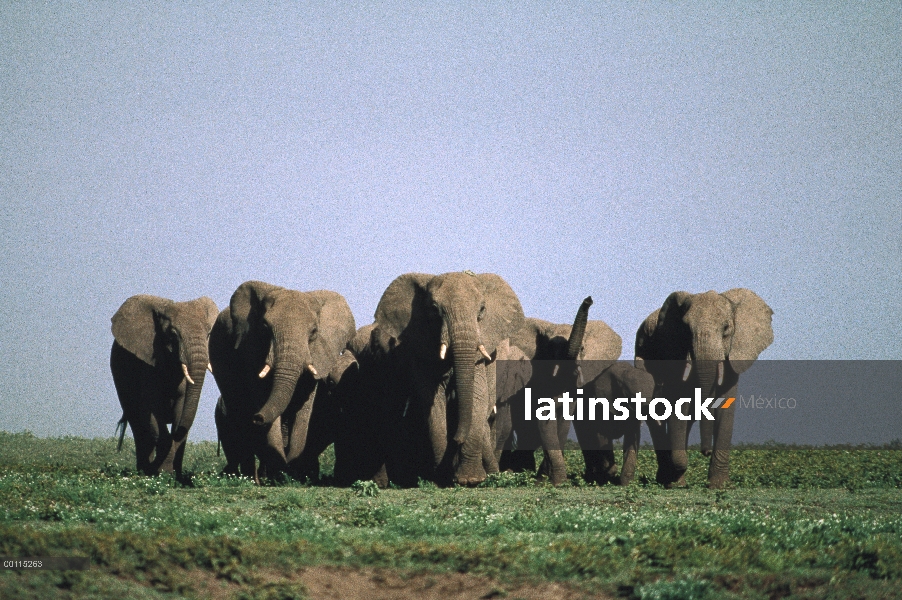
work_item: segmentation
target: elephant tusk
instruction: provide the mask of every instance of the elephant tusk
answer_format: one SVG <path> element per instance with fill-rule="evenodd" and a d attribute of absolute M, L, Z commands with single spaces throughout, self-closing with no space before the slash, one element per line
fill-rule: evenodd
<path fill-rule="evenodd" d="M 582 370 L 581 369 L 581 365 L 576 366 L 577 379 L 578 387 L 582 387 L 584 383 L 583 378 Z"/>
<path fill-rule="evenodd" d="M 682 377 L 682 381 L 687 381 L 691 372 L 692 366 L 691 360 L 687 360 L 685 369 Z"/>
<path fill-rule="evenodd" d="M 558 373 L 560 366 L 561 365 L 556 364 L 554 367 L 553 374 L 552 372 L 552 377 L 556 377 Z"/>
<path fill-rule="evenodd" d="M 488 362 L 492 362 L 494 360 L 491 356 L 487 351 L 484 345 L 480 344 L 478 348 L 481 353 L 488 361 Z"/>
<path fill-rule="evenodd" d="M 405 404 L 402 415 L 402 418 L 405 418 L 410 404 L 410 398 L 408 397 Z"/>
<path fill-rule="evenodd" d="M 269 372 L 271 368 L 270 364 L 265 364 L 265 365 L 258 375 L 259 378 L 265 378 L 266 376 Z"/>
<path fill-rule="evenodd" d="M 307 364 L 307 368 L 314 377 L 318 377 L 318 373 L 317 371 L 312 364 Z"/>
<path fill-rule="evenodd" d="M 448 347 L 446 343 L 442 343 L 440 347 L 440 350 L 439 355 L 441 360 L 444 360 L 447 352 Z"/>
<path fill-rule="evenodd" d="M 723 362 L 722 361 L 718 363 L 718 368 L 717 372 L 718 376 L 717 381 L 718 386 L 719 386 L 723 384 L 724 370 Z"/>
<path fill-rule="evenodd" d="M 191 385 L 195 384 L 194 380 L 190 377 L 187 366 L 183 362 L 182 365 L 182 369 L 184 376 Z"/>
<path fill-rule="evenodd" d="M 213 373 L 212 365 L 209 363 L 208 362 L 207 369 L 208 371 L 212 373 Z"/>

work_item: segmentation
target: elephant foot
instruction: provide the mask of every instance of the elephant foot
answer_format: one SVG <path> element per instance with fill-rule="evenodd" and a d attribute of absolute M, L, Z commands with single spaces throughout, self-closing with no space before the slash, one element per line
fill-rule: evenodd
<path fill-rule="evenodd" d="M 707 486 L 710 489 L 721 489 L 729 485 L 730 481 L 729 476 L 718 476 L 720 477 L 709 478 Z"/>
<path fill-rule="evenodd" d="M 486 473 L 481 464 L 469 466 L 463 464 L 457 471 L 454 476 L 454 482 L 461 486 L 475 486 L 486 480 Z"/>
<path fill-rule="evenodd" d="M 389 486 L 389 480 L 385 463 L 383 463 L 378 472 L 373 476 L 373 480 L 379 488 L 383 489 L 387 489 Z"/>
<path fill-rule="evenodd" d="M 710 448 L 703 448 L 702 447 L 701 452 L 705 457 L 709 457 L 713 454 L 713 450 Z"/>

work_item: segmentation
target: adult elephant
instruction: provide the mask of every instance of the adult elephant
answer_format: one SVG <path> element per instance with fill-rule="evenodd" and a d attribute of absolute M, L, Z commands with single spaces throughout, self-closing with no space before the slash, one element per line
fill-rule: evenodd
<path fill-rule="evenodd" d="M 297 477 L 319 475 L 318 456 L 331 442 L 336 417 L 334 409 L 326 402 L 314 402 L 328 390 L 319 382 L 327 377 L 355 331 L 354 318 L 344 298 L 336 292 L 324 290 L 301 292 L 258 281 L 249 281 L 240 285 L 231 297 L 229 306 L 219 314 L 210 337 L 210 359 L 221 396 L 215 414 L 218 435 L 227 460 L 225 472 L 257 477 L 257 457 L 265 474 L 271 476 L 283 471 Z"/>
<path fill-rule="evenodd" d="M 602 321 L 587 319 L 592 300 L 590 296 L 583 301 L 571 326 L 532 318 L 525 319 L 524 325 L 510 337 L 510 343 L 513 354 L 520 350 L 532 363 L 532 375 L 527 386 L 532 388 L 533 400 L 543 397 L 556 398 L 566 391 L 574 392 L 584 384 L 592 381 L 619 358 L 622 347 L 621 337 Z M 552 484 L 557 485 L 567 480 L 563 449 L 570 430 L 570 421 L 562 418 L 542 421 L 535 416 L 527 423 L 522 407 L 503 402 L 498 404 L 496 453 L 501 453 L 509 438 L 508 431 L 513 430 L 517 437 L 517 450 L 504 452 L 501 458 L 502 466 L 514 470 L 534 470 L 533 450 L 539 446 L 543 448 L 544 459 L 539 468 L 539 475 L 548 477 Z"/>
<path fill-rule="evenodd" d="M 165 472 L 181 474 L 185 440 L 195 417 L 208 364 L 208 337 L 219 310 L 214 302 L 207 296 L 182 303 L 151 295 L 136 295 L 127 299 L 111 319 L 114 339 L 111 350 L 110 365 L 118 397 L 123 410 L 122 429 L 119 445 L 121 449 L 126 423 L 131 427 L 135 440 L 137 469 L 147 474 Z"/>
<path fill-rule="evenodd" d="M 638 329 L 635 344 L 636 364 L 653 375 L 662 396 L 674 401 L 682 397 L 693 398 L 695 388 L 700 388 L 702 399 L 735 397 L 739 377 L 773 341 L 772 310 L 757 294 L 745 288 L 735 288 L 721 294 L 711 291 L 695 294 L 680 291 L 671 293 L 661 307 L 650 314 Z M 715 421 L 701 420 L 702 452 L 709 457 L 708 486 L 714 488 L 722 487 L 729 481 L 729 456 L 735 409 L 734 403 L 728 407 L 709 411 L 715 416 Z M 658 481 L 666 486 L 683 485 L 688 462 L 687 441 L 692 422 L 680 420 L 674 414 L 666 422 L 667 434 L 666 447 L 658 451 L 659 462 Z"/>
<path fill-rule="evenodd" d="M 520 302 L 508 283 L 496 274 L 477 274 L 466 271 L 436 275 L 409 273 L 396 278 L 385 291 L 376 309 L 375 326 L 380 332 L 378 343 L 384 353 L 396 353 L 406 372 L 416 411 L 423 416 L 430 444 L 436 479 L 443 482 L 449 479 L 461 485 L 474 485 L 484 480 L 487 472 L 497 471 L 488 419 L 494 406 L 495 384 L 494 362 L 499 345 L 522 326 L 524 318 Z"/>

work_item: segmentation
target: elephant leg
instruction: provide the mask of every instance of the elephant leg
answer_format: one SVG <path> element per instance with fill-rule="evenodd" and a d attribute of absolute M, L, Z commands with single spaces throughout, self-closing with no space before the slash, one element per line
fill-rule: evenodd
<path fill-rule="evenodd" d="M 384 462 L 379 469 L 375 474 L 372 479 L 376 483 L 379 488 L 385 489 L 389 487 L 389 479 L 386 467 Z"/>
<path fill-rule="evenodd" d="M 487 474 L 499 472 L 498 457 L 495 452 L 496 446 L 497 432 L 496 419 L 497 421 L 496 370 L 496 363 L 492 362 L 486 366 L 487 389 L 486 406 L 486 417 L 484 429 L 483 454 L 483 467 Z"/>
<path fill-rule="evenodd" d="M 553 485 L 558 485 L 567 481 L 566 465 L 562 450 L 562 445 L 559 436 L 559 426 L 556 420 L 550 420 L 539 422 L 539 431 L 545 457 L 543 464 L 540 468 L 540 476 L 547 475 Z"/>
<path fill-rule="evenodd" d="M 432 401 L 426 404 L 429 408 L 427 419 L 427 423 L 430 441 L 432 448 L 434 468 L 439 469 L 441 464 L 445 461 L 445 457 L 448 445 L 447 432 L 448 427 L 447 420 L 447 408 L 446 387 L 444 382 L 434 390 Z"/>
<path fill-rule="evenodd" d="M 165 422 L 157 413 L 151 412 L 150 420 L 151 426 L 151 436 L 153 440 L 154 453 L 150 466 L 151 474 L 158 474 L 162 472 L 172 473 L 174 471 L 171 452 L 173 442 Z"/>
<path fill-rule="evenodd" d="M 299 457 L 304 450 L 306 446 L 310 423 L 314 408 L 316 394 L 318 386 L 318 382 L 313 384 L 312 388 L 296 413 L 291 427 L 286 458 L 286 460 L 290 463 Z"/>
<path fill-rule="evenodd" d="M 736 405 L 735 403 L 728 408 L 716 411 L 717 417 L 713 424 L 713 452 L 710 459 L 708 475 L 708 488 L 723 488 L 729 481 L 729 467 L 732 432 Z M 731 394 L 735 395 L 735 388 Z"/>
<path fill-rule="evenodd" d="M 585 469 L 583 476 L 586 482 L 591 483 L 603 483 L 599 479 L 598 475 L 601 458 L 601 448 L 603 442 L 594 422 L 574 421 L 574 428 L 584 461 Z"/>
<path fill-rule="evenodd" d="M 637 420 L 630 421 L 627 430 L 624 435 L 623 446 L 623 464 L 620 477 L 620 485 L 625 486 L 630 484 L 635 475 L 641 431 L 641 422 Z"/>
<path fill-rule="evenodd" d="M 713 447 L 712 441 L 713 439 L 716 420 L 714 422 L 704 419 L 699 422 L 700 430 L 700 435 L 701 439 L 700 448 L 701 453 L 706 457 L 711 456 Z"/>
<path fill-rule="evenodd" d="M 688 463 L 687 442 L 693 421 L 682 421 L 672 418 L 668 423 L 668 435 L 670 447 L 669 455 L 670 457 L 670 471 L 666 476 L 664 484 L 667 488 L 685 486 L 685 473 L 688 468 Z"/>
<path fill-rule="evenodd" d="M 645 423 L 647 423 L 655 452 L 657 465 L 656 482 L 663 485 L 668 483 L 672 469 L 671 448 L 668 430 L 669 426 L 669 422 L 663 422 L 659 424 L 654 421 L 650 420 Z"/>
<path fill-rule="evenodd" d="M 497 412 L 495 416 L 495 457 L 499 464 L 500 470 L 502 457 L 506 447 L 509 446 L 509 442 L 512 432 L 512 427 L 510 411 L 510 404 L 507 402 L 497 404 Z"/>
<path fill-rule="evenodd" d="M 186 444 L 186 439 L 183 439 L 178 442 L 178 447 L 175 452 L 173 459 L 173 464 L 175 472 L 177 476 L 181 477 L 183 472 L 183 462 Z"/>

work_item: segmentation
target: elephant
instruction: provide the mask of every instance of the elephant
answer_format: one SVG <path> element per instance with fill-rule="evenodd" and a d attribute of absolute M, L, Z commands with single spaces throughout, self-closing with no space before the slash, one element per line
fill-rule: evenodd
<path fill-rule="evenodd" d="M 635 476 L 642 423 L 632 414 L 626 421 L 608 420 L 574 420 L 574 428 L 583 454 L 585 465 L 584 477 L 587 482 L 599 484 L 614 482 L 628 486 Z M 582 398 L 604 398 L 612 402 L 617 398 L 633 398 L 638 394 L 647 399 L 653 399 L 655 392 L 655 382 L 652 375 L 628 362 L 618 361 L 602 371 L 600 375 L 591 381 L 583 384 Z M 623 465 L 618 479 L 613 449 L 613 440 L 623 437 Z M 664 436 L 664 425 L 648 419 L 647 423 L 654 442 Z"/>
<path fill-rule="evenodd" d="M 714 291 L 695 294 L 679 291 L 671 293 L 660 308 L 652 312 L 640 326 L 636 333 L 635 350 L 636 365 L 652 374 L 662 397 L 674 401 L 681 397 L 693 398 L 695 389 L 699 387 L 702 399 L 735 397 L 739 377 L 773 341 L 772 310 L 753 290 L 735 288 L 720 294 Z M 707 486 L 720 489 L 729 482 L 729 458 L 735 409 L 735 404 L 713 410 L 715 421 L 700 420 L 702 453 L 710 457 Z M 659 469 L 656 480 L 668 487 L 685 485 L 684 475 L 688 465 L 687 442 L 692 422 L 680 420 L 673 414 L 666 422 L 665 445 L 658 448 Z"/>
<path fill-rule="evenodd" d="M 228 307 L 219 314 L 210 336 L 210 357 L 214 375 L 222 396 L 215 412 L 217 431 L 227 462 L 224 472 L 252 477 L 258 482 L 261 475 L 273 477 L 283 472 L 298 478 L 319 476 L 319 454 L 333 441 L 338 411 L 328 401 L 328 384 L 320 385 L 320 381 L 328 377 L 356 329 L 353 315 L 344 297 L 335 292 L 324 290 L 301 292 L 258 281 L 246 281 L 233 294 Z"/>
<path fill-rule="evenodd" d="M 432 476 L 437 482 L 475 485 L 484 480 L 487 474 L 498 470 L 489 420 L 493 410 L 495 395 L 495 361 L 499 346 L 525 323 L 522 307 L 513 289 L 498 275 L 465 271 L 436 275 L 410 273 L 399 276 L 385 290 L 376 309 L 374 326 L 379 333 L 375 342 L 385 354 L 394 355 L 412 399 L 410 408 L 420 420 L 419 428 L 427 433 L 432 464 Z"/>
<path fill-rule="evenodd" d="M 329 380 L 334 381 L 333 400 L 340 408 L 340 422 L 335 443 L 335 464 L 334 479 L 338 485 L 347 486 L 358 480 L 373 480 L 383 489 L 391 484 L 403 487 L 415 487 L 420 479 L 431 476 L 432 461 L 427 459 L 432 449 L 423 424 L 427 421 L 414 401 L 408 369 L 402 367 L 403 354 L 396 352 L 385 352 L 379 341 L 381 331 L 374 323 L 360 328 L 331 374 Z"/>
<path fill-rule="evenodd" d="M 127 424 L 131 427 L 135 441 L 137 470 L 153 476 L 162 472 L 181 474 L 186 438 L 195 418 L 209 360 L 208 355 L 208 338 L 219 310 L 214 301 L 207 297 L 181 302 L 150 295 L 136 295 L 127 299 L 113 316 L 111 328 L 114 338 L 110 358 L 110 366 L 115 386 L 123 412 L 119 445 L 120 451 Z"/>
<path fill-rule="evenodd" d="M 587 319 L 592 300 L 590 296 L 583 301 L 572 326 L 555 324 L 535 318 L 526 319 L 523 327 L 510 337 L 510 343 L 514 354 L 520 351 L 532 362 L 532 376 L 528 383 L 534 398 L 545 397 L 556 398 L 565 391 L 573 391 L 596 378 L 619 358 L 622 347 L 621 337 L 602 321 Z M 570 421 L 560 418 L 546 421 L 532 420 L 527 423 L 522 410 L 513 410 L 509 402 L 498 402 L 496 452 L 500 454 L 500 467 L 512 470 L 534 470 L 533 449 L 541 445 L 545 458 L 539 469 L 539 476 L 547 476 L 553 485 L 564 483 L 567 479 L 563 450 L 570 428 Z M 507 444 L 511 428 L 516 434 L 518 450 L 501 452 Z"/>

